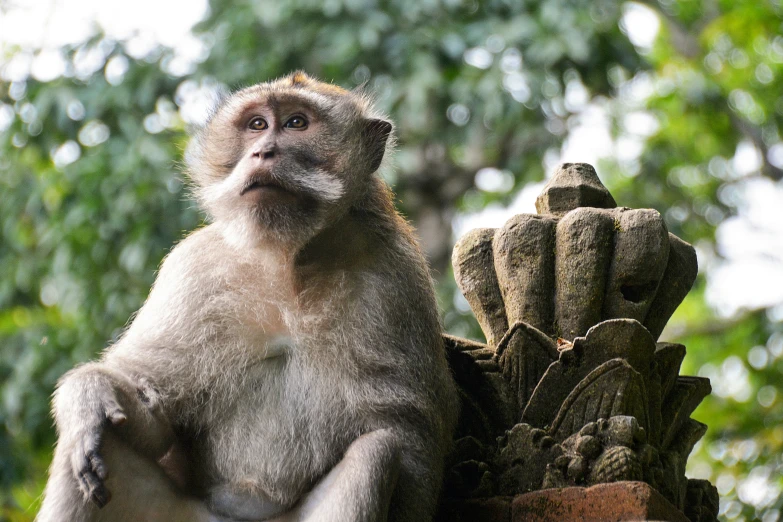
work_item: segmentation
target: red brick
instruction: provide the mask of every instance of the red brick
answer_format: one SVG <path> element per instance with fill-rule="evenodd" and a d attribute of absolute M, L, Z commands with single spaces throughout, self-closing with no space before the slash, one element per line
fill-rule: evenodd
<path fill-rule="evenodd" d="M 641 482 L 616 482 L 607 484 L 601 484 L 587 488 L 574 487 L 543 490 L 517 496 L 513 499 L 511 522 L 574 522 L 591 521 L 610 522 L 650 520 L 672 522 L 689 522 L 685 515 L 649 485 Z"/>
<path fill-rule="evenodd" d="M 438 515 L 435 519 L 436 522 L 510 522 L 511 512 L 511 497 L 492 497 L 494 498 L 474 499 L 448 502 L 441 506 Z"/>

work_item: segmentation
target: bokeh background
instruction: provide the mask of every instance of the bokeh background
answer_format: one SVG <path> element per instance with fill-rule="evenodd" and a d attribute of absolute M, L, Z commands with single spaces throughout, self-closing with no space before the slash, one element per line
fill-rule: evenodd
<path fill-rule="evenodd" d="M 47 403 L 57 378 L 74 365 L 91 358 L 118 334 L 146 295 L 160 261 L 174 243 L 204 219 L 187 194 L 180 166 L 189 128 L 203 122 L 214 93 L 277 77 L 297 68 L 349 88 L 365 83 L 396 123 L 400 142 L 393 170 L 383 173 L 398 192 L 399 207 L 416 225 L 434 270 L 445 328 L 451 333 L 481 339 L 481 334 L 455 286 L 449 260 L 452 244 L 461 233 L 474 226 L 498 226 L 515 213 L 530 212 L 545 179 L 560 161 L 592 162 L 620 205 L 659 209 L 671 231 L 697 246 L 701 272 L 693 290 L 672 320 L 663 338 L 688 346 L 684 372 L 710 377 L 715 391 L 693 415 L 711 427 L 689 462 L 688 476 L 713 480 L 721 495 L 721 519 L 778 521 L 783 504 L 783 242 L 783 7 L 780 0 L 647 0 L 642 2 L 551 0 L 139 0 L 131 3 L 90 0 L 0 0 L 0 520 L 31 521 L 36 512 L 55 438 Z"/>

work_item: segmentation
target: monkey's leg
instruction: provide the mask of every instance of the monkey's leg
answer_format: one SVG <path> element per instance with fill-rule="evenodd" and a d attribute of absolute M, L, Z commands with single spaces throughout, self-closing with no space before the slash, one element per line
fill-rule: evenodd
<path fill-rule="evenodd" d="M 383 522 L 387 520 L 390 501 L 396 485 L 400 469 L 400 445 L 396 436 L 391 430 L 381 429 L 362 435 L 351 444 L 342 460 L 323 478 L 305 498 L 300 506 L 291 513 L 274 521 L 285 522 L 291 521 L 304 522 Z"/>
<path fill-rule="evenodd" d="M 135 451 L 117 435 L 107 429 L 101 447 L 101 452 L 109 473 L 105 481 L 111 495 L 110 501 L 101 509 L 96 504 L 86 499 L 79 486 L 64 452 L 56 452 L 42 508 L 37 517 L 36 522 L 139 522 L 219 522 L 218 518 L 212 516 L 203 503 L 179 492 L 157 463 Z"/>

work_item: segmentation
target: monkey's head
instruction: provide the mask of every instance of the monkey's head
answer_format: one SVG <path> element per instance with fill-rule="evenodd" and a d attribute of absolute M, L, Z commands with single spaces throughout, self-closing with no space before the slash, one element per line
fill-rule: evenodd
<path fill-rule="evenodd" d="M 268 238 L 288 242 L 305 241 L 354 205 L 360 204 L 384 156 L 393 126 L 375 113 L 368 97 L 313 79 L 300 71 L 280 79 L 246 88 L 225 99 L 192 142 L 186 154 L 189 174 L 194 183 L 196 196 L 215 221 L 224 225 L 232 240 L 254 243 Z"/>

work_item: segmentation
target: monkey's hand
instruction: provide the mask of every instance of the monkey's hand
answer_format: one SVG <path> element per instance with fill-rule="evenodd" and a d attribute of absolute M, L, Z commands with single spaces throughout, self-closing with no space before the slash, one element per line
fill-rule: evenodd
<path fill-rule="evenodd" d="M 59 452 L 65 452 L 79 487 L 86 499 L 90 500 L 101 508 L 109 502 L 111 495 L 104 483 L 107 476 L 107 468 L 100 454 L 101 443 L 106 427 L 110 425 L 120 426 L 127 422 L 127 416 L 123 410 L 110 377 L 94 365 L 85 365 L 67 374 L 60 382 L 54 398 L 54 407 L 55 419 L 59 435 L 58 448 Z"/>
<path fill-rule="evenodd" d="M 174 441 L 173 431 L 161 412 L 159 395 L 147 382 L 135 382 L 97 363 L 91 363 L 80 367 L 70 372 L 61 380 L 54 398 L 54 414 L 59 435 L 58 453 L 63 452 L 62 458 L 67 458 L 76 481 L 85 498 L 102 508 L 111 500 L 111 493 L 104 483 L 109 471 L 101 454 L 101 447 L 106 430 L 110 429 L 138 452 L 155 460 L 163 456 Z"/>

